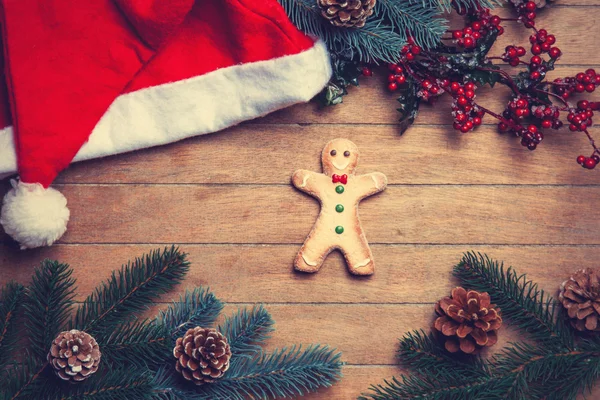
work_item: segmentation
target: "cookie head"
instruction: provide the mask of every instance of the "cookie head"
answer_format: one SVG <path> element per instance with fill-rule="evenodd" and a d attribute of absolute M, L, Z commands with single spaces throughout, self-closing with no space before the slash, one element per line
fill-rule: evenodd
<path fill-rule="evenodd" d="M 352 142 L 346 139 L 335 139 L 326 144 L 322 154 L 322 159 L 323 171 L 326 175 L 339 174 L 353 174 L 358 162 L 359 155 L 357 146 Z"/>

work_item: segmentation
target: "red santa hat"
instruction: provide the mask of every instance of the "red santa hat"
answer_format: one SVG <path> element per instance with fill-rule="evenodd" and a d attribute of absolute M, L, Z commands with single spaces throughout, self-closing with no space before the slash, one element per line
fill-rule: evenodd
<path fill-rule="evenodd" d="M 69 0 L 0 0 L 0 19 L 4 51 L 4 69 L 10 113 L 0 109 L 0 175 L 18 172 L 21 177 L 4 199 L 0 220 L 6 232 L 26 248 L 50 245 L 65 233 L 69 215 L 65 197 L 49 186 L 60 172 L 72 162 L 100 157 L 168 143 L 193 136 L 217 131 L 296 103 L 308 101 L 324 87 L 331 75 L 329 58 L 324 45 L 300 32 L 289 20 L 277 0 L 100 0 L 76 2 Z"/>

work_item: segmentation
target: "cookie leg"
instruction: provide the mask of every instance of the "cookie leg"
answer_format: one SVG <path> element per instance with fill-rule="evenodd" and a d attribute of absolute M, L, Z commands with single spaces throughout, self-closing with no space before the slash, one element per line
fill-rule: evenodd
<path fill-rule="evenodd" d="M 331 252 L 332 247 L 327 237 L 316 235 L 311 235 L 306 240 L 296 257 L 294 264 L 296 270 L 311 273 L 317 272 L 321 267 L 326 257 Z"/>
<path fill-rule="evenodd" d="M 372 275 L 374 272 L 374 265 L 373 256 L 364 234 L 357 235 L 356 239 L 351 241 L 352 245 L 351 246 L 347 246 L 341 249 L 347 262 L 348 268 L 351 273 L 357 275 Z"/>

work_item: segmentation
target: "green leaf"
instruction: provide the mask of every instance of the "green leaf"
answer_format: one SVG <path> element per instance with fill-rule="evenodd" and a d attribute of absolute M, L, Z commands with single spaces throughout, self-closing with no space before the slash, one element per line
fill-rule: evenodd
<path fill-rule="evenodd" d="M 405 85 L 401 90 L 401 96 L 397 99 L 401 104 L 398 110 L 402 115 L 400 119 L 400 134 L 403 134 L 414 121 L 418 114 L 420 102 L 421 100 L 417 94 L 420 89 L 418 83 L 413 80 L 412 78 L 408 77 Z"/>

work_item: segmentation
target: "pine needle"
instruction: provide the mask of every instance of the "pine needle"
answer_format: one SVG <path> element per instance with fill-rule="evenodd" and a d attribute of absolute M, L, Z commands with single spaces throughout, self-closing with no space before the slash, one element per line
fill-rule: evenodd
<path fill-rule="evenodd" d="M 170 331 L 172 337 L 178 337 L 183 336 L 188 329 L 198 326 L 205 327 L 213 325 L 223 308 L 223 303 L 214 296 L 209 289 L 198 287 L 191 292 L 187 290 L 184 295 L 179 297 L 179 302 L 174 302 L 165 310 L 160 312 L 159 319 Z"/>
<path fill-rule="evenodd" d="M 21 285 L 15 282 L 10 282 L 4 286 L 0 295 L 0 372 L 6 368 L 10 361 L 11 357 L 15 354 L 16 346 L 20 336 L 19 328 L 16 323 L 25 295 L 25 288 Z"/>
<path fill-rule="evenodd" d="M 238 313 L 226 319 L 223 325 L 217 329 L 226 336 L 230 345 L 233 357 L 244 356 L 251 356 L 262 351 L 260 344 L 264 343 L 270 336 L 269 335 L 273 330 L 274 321 L 272 320 L 271 316 L 262 305 L 254 306 L 251 311 L 245 309 L 238 311 Z"/>
<path fill-rule="evenodd" d="M 69 317 L 75 291 L 75 280 L 71 277 L 72 271 L 69 265 L 46 259 L 35 272 L 31 283 L 26 290 L 26 300 L 24 304 L 25 316 L 25 326 L 31 344 L 30 348 L 34 356 L 44 361 L 52 342 L 58 334 L 66 328 L 65 323 Z"/>
<path fill-rule="evenodd" d="M 189 268 L 189 264 L 186 260 L 186 255 L 182 253 L 176 248 L 172 247 L 163 251 L 157 250 L 122 267 L 120 271 L 114 272 L 109 280 L 98 287 L 83 303 L 77 311 L 73 324 L 75 328 L 85 331 L 94 336 L 106 331 L 111 331 L 127 320 L 131 319 L 134 314 L 146 310 L 149 304 L 161 295 L 167 292 L 183 279 Z"/>

